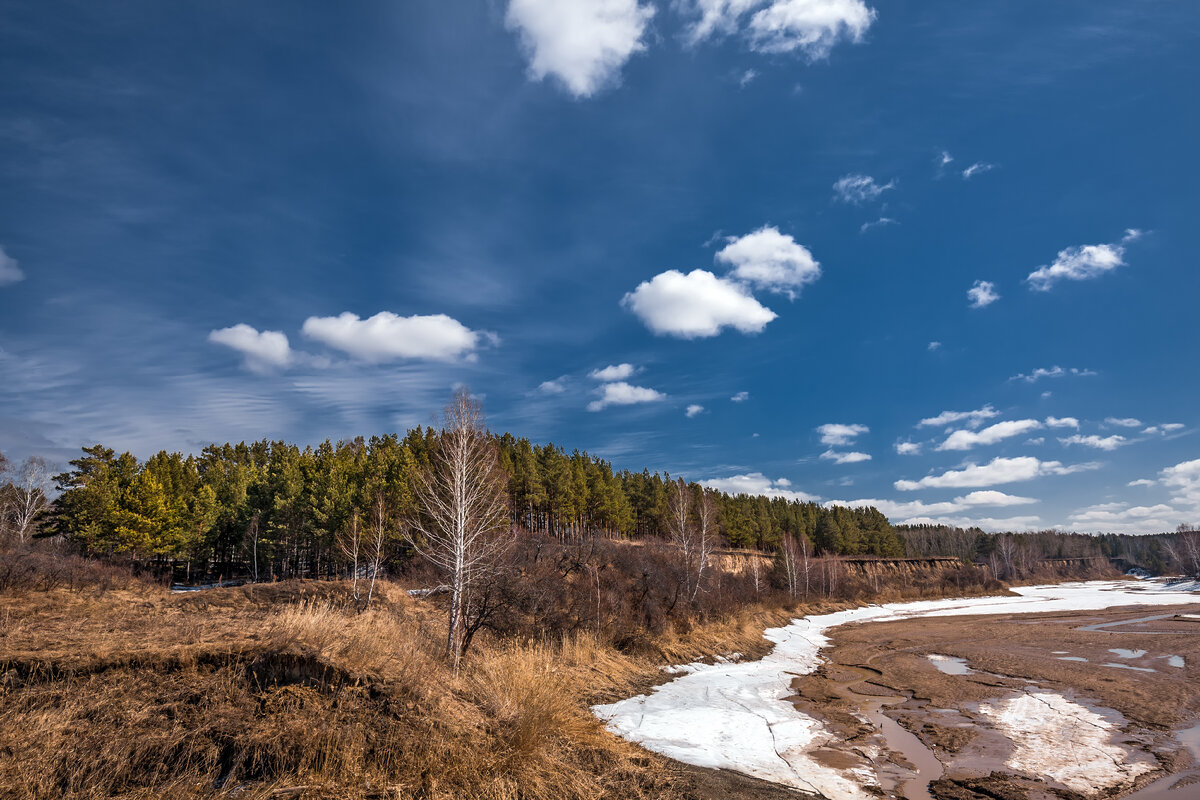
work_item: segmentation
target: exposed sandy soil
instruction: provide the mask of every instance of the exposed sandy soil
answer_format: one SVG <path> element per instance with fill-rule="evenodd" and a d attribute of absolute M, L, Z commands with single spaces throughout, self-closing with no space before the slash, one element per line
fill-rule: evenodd
<path fill-rule="evenodd" d="M 882 704 L 871 696 L 892 696 L 884 705 L 886 715 L 914 733 L 936 756 L 945 774 L 931 785 L 928 793 L 940 800 L 1033 800 L 1090 796 L 1116 797 L 1170 773 L 1193 768 L 1193 757 L 1172 732 L 1200 721 L 1200 619 L 1175 615 L 1197 613 L 1197 605 L 1174 607 L 1113 609 L 1050 615 L 925 618 L 839 627 L 832 632 L 833 646 L 821 652 L 830 662 L 815 674 L 796 679 L 794 701 L 801 710 L 825 720 L 845 741 L 845 748 L 824 755 L 830 763 L 856 759 L 910 766 L 908 757 L 883 741 L 875 727 L 863 721 Z M 1125 751 L 1123 779 L 1107 788 L 1086 786 L 1086 778 L 1053 780 L 1030 769 L 1015 768 L 1012 722 L 1005 736 L 1002 709 L 1058 695 L 1089 718 L 1113 725 L 1107 744 Z M 970 674 L 947 674 L 939 670 L 929 655 L 964 658 Z"/>

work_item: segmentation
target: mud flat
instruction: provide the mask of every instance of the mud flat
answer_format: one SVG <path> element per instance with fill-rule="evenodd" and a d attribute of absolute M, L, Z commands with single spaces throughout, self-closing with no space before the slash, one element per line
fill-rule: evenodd
<path fill-rule="evenodd" d="M 686 666 L 682 675 L 646 694 L 593 709 L 613 731 L 656 752 L 696 766 L 733 771 L 830 798 L 904 797 L 908 800 L 998 798 L 1006 800 L 1114 796 L 1187 768 L 1193 760 L 1173 730 L 1200 716 L 1195 695 L 1200 659 L 1192 629 L 1199 621 L 1175 616 L 1178 608 L 1194 615 L 1200 602 L 1194 586 L 1170 587 L 1155 583 L 1117 581 L 1018 588 L 1013 596 L 890 604 L 804 618 L 764 634 L 776 648 L 759 662 Z M 1088 632 L 1079 628 L 1108 622 L 1128 623 Z"/>
<path fill-rule="evenodd" d="M 1200 704 L 1200 621 L 1180 616 L 1195 609 L 1195 604 L 1158 609 L 1153 616 L 1138 608 L 1047 615 L 912 619 L 868 625 L 845 625 L 831 632 L 831 646 L 821 652 L 829 661 L 812 674 L 794 680 L 797 708 L 822 720 L 845 741 L 841 751 L 882 754 L 887 768 L 879 771 L 883 788 L 909 798 L 1029 798 L 1125 794 L 1153 781 L 1153 786 L 1132 795 L 1140 800 L 1169 800 L 1200 796 L 1197 736 Z M 860 720 L 878 714 L 873 694 L 898 698 L 882 712 L 920 741 L 921 762 L 908 756 L 911 741 L 895 742 L 885 725 L 862 726 Z M 906 785 L 933 783 L 924 791 L 905 790 Z M 928 767 L 928 756 L 936 757 L 937 767 Z"/>

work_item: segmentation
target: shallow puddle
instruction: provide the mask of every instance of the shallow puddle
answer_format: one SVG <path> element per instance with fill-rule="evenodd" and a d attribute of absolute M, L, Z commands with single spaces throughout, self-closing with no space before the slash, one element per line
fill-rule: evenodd
<path fill-rule="evenodd" d="M 926 657 L 939 671 L 945 674 L 958 675 L 964 675 L 971 674 L 975 671 L 968 667 L 966 659 L 958 657 L 935 654 L 931 654 Z"/>
<path fill-rule="evenodd" d="M 1088 660 L 1087 658 L 1076 656 L 1062 656 L 1055 659 L 1057 660 L 1077 662 L 1082 662 L 1086 663 Z"/>
<path fill-rule="evenodd" d="M 1108 651 L 1115 654 L 1120 658 L 1133 660 L 1141 658 L 1147 654 L 1147 651 L 1143 649 L 1134 650 L 1121 648 L 1113 648 Z"/>
<path fill-rule="evenodd" d="M 1133 665 L 1112 662 L 1108 662 L 1101 665 L 1105 667 L 1123 669 L 1142 672 L 1148 672 L 1152 673 L 1157 671 L 1156 670 L 1149 668 L 1133 666 Z"/>

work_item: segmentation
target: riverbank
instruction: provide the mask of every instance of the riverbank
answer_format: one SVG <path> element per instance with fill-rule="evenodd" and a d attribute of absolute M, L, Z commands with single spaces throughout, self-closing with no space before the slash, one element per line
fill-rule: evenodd
<path fill-rule="evenodd" d="M 1150 583 L 1105 582 L 1017 588 L 1015 597 L 932 601 L 866 607 L 801 619 L 785 627 L 766 631 L 766 636 L 777 644 L 772 652 L 759 662 L 697 668 L 652 692 L 594 709 L 613 731 L 656 752 L 700 766 L 737 770 L 765 780 L 838 798 L 867 798 L 884 789 L 874 762 L 879 753 L 855 760 L 831 760 L 827 752 L 843 750 L 838 732 L 818 718 L 797 711 L 788 701 L 794 677 L 814 673 L 823 663 L 818 651 L 830 644 L 830 629 L 850 623 L 923 617 L 1045 613 L 1064 613 L 1128 605 L 1166 605 L 1197 602 L 1194 595 Z"/>

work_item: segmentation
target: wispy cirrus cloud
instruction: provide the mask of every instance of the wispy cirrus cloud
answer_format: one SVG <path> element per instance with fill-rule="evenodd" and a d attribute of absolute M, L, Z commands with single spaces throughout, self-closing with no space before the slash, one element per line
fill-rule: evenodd
<path fill-rule="evenodd" d="M 0 286 L 9 285 L 24 280 L 25 276 L 23 271 L 19 268 L 18 261 L 5 253 L 4 249 L 0 246 Z"/>
<path fill-rule="evenodd" d="M 873 177 L 861 174 L 848 174 L 838 179 L 833 185 L 834 198 L 843 203 L 859 205 L 875 200 L 884 192 L 894 188 L 896 181 L 890 181 L 886 184 L 881 185 L 877 183 Z"/>
<path fill-rule="evenodd" d="M 1023 381 L 1027 383 L 1035 383 L 1044 378 L 1052 379 L 1066 377 L 1085 377 L 1098 375 L 1096 371 L 1084 368 L 1066 368 L 1056 365 L 1049 368 L 1037 368 L 1027 374 L 1023 373 L 1010 377 L 1008 381 Z"/>

